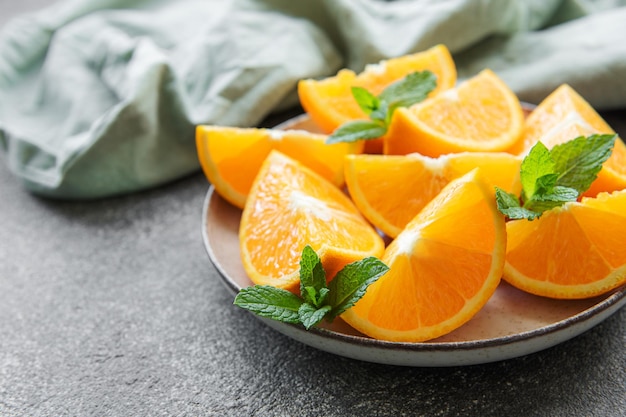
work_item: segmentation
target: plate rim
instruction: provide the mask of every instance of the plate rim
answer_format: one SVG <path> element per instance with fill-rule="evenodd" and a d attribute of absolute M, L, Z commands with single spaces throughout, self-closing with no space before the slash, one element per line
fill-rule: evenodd
<path fill-rule="evenodd" d="M 580 331 L 576 331 L 564 339 L 534 350 L 530 353 L 545 349 L 575 337 L 590 329 L 605 320 L 616 312 L 626 304 L 626 284 L 594 305 L 574 315 L 553 323 L 535 329 L 496 338 L 449 342 L 395 342 L 370 338 L 366 336 L 350 335 L 319 327 L 314 327 L 309 330 L 295 324 L 279 323 L 296 332 L 319 337 L 336 342 L 365 347 L 371 349 L 379 349 L 393 351 L 402 351 L 407 353 L 446 352 L 456 352 L 473 351 L 484 349 L 497 348 L 517 343 L 526 342 L 578 326 L 583 326 Z M 210 204 L 214 196 L 222 199 L 211 184 L 205 196 L 202 211 L 202 236 L 205 248 L 210 260 L 220 276 L 221 280 L 232 293 L 236 294 L 241 288 L 228 275 L 221 265 L 212 248 L 207 231 Z M 606 315 L 587 327 L 581 325 L 602 314 Z M 486 363 L 487 362 L 471 362 L 467 364 Z M 508 358 L 520 356 L 516 355 Z M 369 362 L 378 362 L 373 360 Z"/>

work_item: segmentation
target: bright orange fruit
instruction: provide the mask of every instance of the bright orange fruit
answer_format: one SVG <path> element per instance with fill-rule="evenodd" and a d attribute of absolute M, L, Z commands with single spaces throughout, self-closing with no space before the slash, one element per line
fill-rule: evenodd
<path fill-rule="evenodd" d="M 563 84 L 546 97 L 530 114 L 525 121 L 523 133 L 518 142 L 508 150 L 512 153 L 521 153 L 531 148 L 536 142 L 554 134 L 568 125 L 576 123 L 594 132 L 603 133 L 613 133 L 612 129 L 583 97 L 567 84 Z"/>
<path fill-rule="evenodd" d="M 384 154 L 406 154 L 416 152 L 433 157 L 453 152 L 474 151 L 493 152 L 506 150 L 516 142 L 522 134 L 524 115 L 519 99 L 496 74 L 489 70 L 485 70 L 455 87 L 407 108 L 400 108 L 395 111 L 387 134 L 384 140 Z"/>
<path fill-rule="evenodd" d="M 539 139 L 549 148 L 557 144 L 573 139 L 578 136 L 587 136 L 594 133 L 616 133 L 583 97 L 567 84 L 563 84 L 555 90 L 538 105 L 527 118 L 525 123 L 524 132 L 521 138 L 508 152 L 519 154 L 525 154 Z M 611 157 L 606 161 L 596 180 L 583 195 L 594 196 L 600 192 L 620 190 L 626 188 L 626 147 L 621 139 L 617 139 Z"/>
<path fill-rule="evenodd" d="M 547 211 L 538 219 L 532 221 L 524 220 L 515 220 L 507 222 L 507 244 L 506 265 L 504 269 L 504 279 L 513 285 L 525 291 L 542 296 L 564 299 L 588 298 L 605 293 L 626 283 L 626 247 L 623 240 L 626 235 L 626 190 L 611 193 L 600 193 L 597 198 L 583 198 L 581 202 L 570 202 L 561 207 Z"/>
<path fill-rule="evenodd" d="M 477 169 L 451 182 L 416 216 L 387 248 L 381 260 L 390 267 L 389 271 L 369 287 L 363 298 L 341 316 L 344 320 L 359 331 L 374 338 L 393 341 L 416 342 L 432 339 L 450 332 L 469 320 L 484 306 L 500 282 L 505 256 L 506 234 L 504 218 L 496 208 L 493 188 L 482 177 Z"/>
<path fill-rule="evenodd" d="M 344 265 L 369 256 L 380 257 L 384 250 L 383 240 L 371 225 L 367 223 L 347 196 L 338 188 L 316 173 L 295 160 L 273 149 L 265 160 L 253 184 L 241 218 L 239 237 L 243 266 L 251 280 L 257 284 L 270 285 L 298 292 L 299 280 L 299 263 L 302 250 L 308 244 L 317 252 L 330 280 Z"/>
<path fill-rule="evenodd" d="M 302 130 L 282 130 L 255 128 L 241 128 L 217 126 L 199 125 L 196 130 L 196 143 L 199 160 L 203 171 L 218 193 L 233 205 L 243 209 L 250 188 L 264 160 L 273 148 L 298 160 L 336 185 L 343 185 L 343 169 L 344 157 L 351 153 L 360 153 L 363 148 L 363 143 L 341 143 L 329 145 L 325 143 L 326 135 L 310 133 Z"/>
<path fill-rule="evenodd" d="M 407 155 L 350 155 L 346 157 L 345 174 L 347 188 L 354 202 L 364 216 L 374 225 L 390 237 L 396 237 L 421 209 L 429 202 L 451 181 L 480 166 L 483 175 L 491 184 L 518 195 L 521 188 L 519 177 L 521 158 L 507 153 L 463 152 L 432 158 L 415 153 Z"/>
<path fill-rule="evenodd" d="M 351 90 L 353 86 L 363 87 L 377 96 L 390 84 L 403 78 L 411 72 L 429 70 L 437 76 L 437 87 L 431 94 L 431 96 L 454 86 L 456 82 L 456 68 L 449 50 L 443 45 L 438 45 L 425 51 L 382 61 L 377 64 L 369 65 L 358 75 L 350 69 L 342 69 L 334 76 L 319 80 L 310 79 L 302 80 L 298 83 L 298 91 L 300 102 L 303 108 L 323 131 L 330 134 L 341 125 L 351 120 L 368 118 L 358 105 L 353 96 Z M 366 142 L 366 152 L 382 151 L 382 143 L 377 140 L 371 140 Z"/>

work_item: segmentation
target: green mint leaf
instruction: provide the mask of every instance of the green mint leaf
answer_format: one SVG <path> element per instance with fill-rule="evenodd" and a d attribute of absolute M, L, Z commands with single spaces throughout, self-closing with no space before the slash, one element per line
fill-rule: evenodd
<path fill-rule="evenodd" d="M 518 197 L 513 194 L 514 193 L 509 193 L 502 189 L 496 186 L 496 200 L 497 206 L 500 211 L 518 208 L 522 207 L 521 206 Z"/>
<path fill-rule="evenodd" d="M 363 112 L 369 116 L 375 111 L 380 108 L 380 100 L 366 89 L 361 87 L 352 87 L 351 89 L 353 97 Z"/>
<path fill-rule="evenodd" d="M 414 104 L 422 101 L 427 98 L 428 94 L 436 88 L 437 84 L 437 78 L 435 74 L 430 71 L 423 71 L 419 72 L 414 72 L 395 82 L 386 87 L 378 97 L 382 101 L 388 103 L 390 108 L 390 114 L 398 107 L 409 107 Z"/>
<path fill-rule="evenodd" d="M 328 303 L 333 307 L 328 317 L 331 321 L 351 307 L 364 295 L 369 285 L 376 281 L 389 270 L 388 266 L 378 259 L 374 257 L 370 257 L 348 264 L 342 270 L 341 269 L 329 284 L 330 293 Z"/>
<path fill-rule="evenodd" d="M 381 101 L 380 103 L 380 107 L 372 112 L 369 116 L 372 121 L 379 122 L 383 125 L 387 127 L 388 126 L 387 119 L 389 112 L 389 108 L 388 103 L 384 102 L 386 101 Z"/>
<path fill-rule="evenodd" d="M 506 192 L 498 187 L 496 187 L 496 202 L 498 210 L 510 219 L 527 219 L 531 220 L 538 217 L 540 213 L 535 212 L 521 206 L 518 197 L 511 193 Z"/>
<path fill-rule="evenodd" d="M 365 140 L 378 138 L 385 135 L 387 131 L 387 127 L 380 122 L 363 120 L 356 120 L 345 123 L 335 130 L 332 135 L 328 136 L 326 143 L 330 144 L 342 142 L 354 142 L 360 140 Z"/>
<path fill-rule="evenodd" d="M 306 286 L 308 287 L 301 288 L 303 300 L 306 302 L 316 306 L 317 307 L 321 307 L 325 303 L 328 296 L 329 290 L 328 288 L 315 289 L 314 287 Z"/>
<path fill-rule="evenodd" d="M 319 323 L 327 314 L 332 308 L 330 305 L 325 305 L 319 308 L 315 306 L 308 303 L 303 303 L 298 311 L 299 319 L 303 326 L 308 330 L 312 327 Z"/>
<path fill-rule="evenodd" d="M 555 164 L 550 154 L 550 152 L 543 143 L 537 142 L 531 149 L 527 155 L 523 160 L 520 169 L 520 178 L 522 186 L 522 201 L 531 200 L 537 191 L 538 179 L 548 175 L 555 174 Z"/>
<path fill-rule="evenodd" d="M 555 169 L 559 174 L 557 184 L 563 186 L 576 189 L 580 195 L 587 190 L 596 178 L 598 173 L 601 169 L 604 162 L 610 157 L 617 135 L 613 134 L 608 134 L 600 135 L 596 134 L 588 137 L 579 137 L 565 143 L 557 145 L 551 149 L 550 154 L 555 164 Z"/>
<path fill-rule="evenodd" d="M 587 190 L 596 178 L 604 162 L 610 157 L 617 135 L 613 134 L 595 134 L 587 137 L 581 136 L 564 143 L 554 146 L 550 151 L 540 142 L 534 145 L 521 163 L 520 176 L 522 185 L 521 204 L 516 200 L 514 196 L 497 189 L 496 194 L 498 209 L 510 219 L 532 219 L 540 217 L 543 212 L 563 205 L 568 202 L 576 201 L 581 194 Z"/>
<path fill-rule="evenodd" d="M 350 307 L 363 296 L 368 286 L 385 273 L 389 268 L 379 260 L 372 257 L 351 263 L 342 269 L 333 280 L 330 287 L 326 285 L 326 275 L 318 255 L 308 244 L 303 250 L 300 261 L 301 293 L 301 298 L 286 290 L 270 286 L 257 285 L 241 289 L 235 298 L 234 304 L 252 312 L 257 315 L 292 324 L 301 324 L 308 330 L 325 318 L 331 321 Z"/>
<path fill-rule="evenodd" d="M 318 297 L 318 301 L 317 306 L 319 307 L 325 304 L 326 304 L 328 297 L 330 293 L 330 289 L 328 288 L 323 288 L 319 290 Z"/>
<path fill-rule="evenodd" d="M 317 306 L 318 292 L 315 288 L 311 286 L 307 286 L 303 287 L 301 282 L 300 290 L 301 292 L 301 296 L 305 302 L 311 303 Z"/>
<path fill-rule="evenodd" d="M 299 272 L 300 276 L 300 292 L 303 300 L 318 307 L 323 300 L 321 300 L 320 290 L 327 288 L 326 279 L 326 275 L 319 257 L 309 244 L 303 248 L 300 261 L 300 268 Z"/>
<path fill-rule="evenodd" d="M 541 194 L 537 194 L 531 199 L 525 202 L 524 208 L 540 214 L 543 212 L 562 205 L 567 202 L 576 201 L 579 195 L 578 190 L 569 187 L 559 186 L 555 186 L 549 193 Z"/>
<path fill-rule="evenodd" d="M 376 139 L 385 135 L 394 111 L 399 107 L 408 107 L 425 99 L 436 87 L 436 77 L 431 71 L 413 72 L 386 87 L 381 94 L 377 97 L 367 90 L 361 87 L 352 87 L 351 91 L 358 105 L 370 117 L 369 121 L 361 120 L 346 122 L 338 128 L 327 138 L 326 143 L 351 142 L 362 140 Z"/>
<path fill-rule="evenodd" d="M 303 303 L 301 299 L 289 291 L 270 286 L 255 285 L 254 286 L 241 289 L 235 298 L 234 304 L 240 307 L 250 311 L 257 315 L 288 323 L 300 323 L 299 309 Z"/>
<path fill-rule="evenodd" d="M 529 198 L 531 199 L 538 195 L 548 194 L 552 192 L 552 191 L 556 185 L 558 177 L 558 174 L 554 173 L 550 173 L 552 174 L 547 174 L 537 178 L 535 182 L 534 193 L 533 197 Z"/>

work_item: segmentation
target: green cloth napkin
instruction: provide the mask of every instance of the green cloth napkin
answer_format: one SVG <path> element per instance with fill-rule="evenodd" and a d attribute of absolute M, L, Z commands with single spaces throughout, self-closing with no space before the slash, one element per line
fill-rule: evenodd
<path fill-rule="evenodd" d="M 344 66 L 360 72 L 367 63 L 422 50 L 443 42 L 453 52 L 461 79 L 488 67 L 497 72 L 524 101 L 538 102 L 561 83 L 569 83 L 599 109 L 626 107 L 626 2 L 567 0 L 422 0 L 385 2 L 373 0 L 131 0 L 67 0 L 39 12 L 13 19 L 0 32 L 0 148 L 11 171 L 33 192 L 50 197 L 76 199 L 101 197 L 147 189 L 198 170 L 194 137 L 196 124 L 255 126 L 271 113 L 297 105 L 295 89 L 298 79 L 329 76 Z"/>

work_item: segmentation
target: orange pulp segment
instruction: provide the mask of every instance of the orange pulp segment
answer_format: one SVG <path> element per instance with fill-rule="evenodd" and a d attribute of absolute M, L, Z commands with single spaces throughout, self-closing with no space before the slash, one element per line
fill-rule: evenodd
<path fill-rule="evenodd" d="M 595 133 L 602 134 L 611 134 L 615 132 L 587 101 L 568 85 L 564 84 L 555 90 L 538 105 L 526 119 L 523 136 L 509 151 L 518 154 L 525 154 L 539 139 L 549 148 L 580 136 L 588 136 Z M 588 190 L 583 194 L 586 196 L 596 196 L 599 192 L 620 190 L 626 188 L 626 147 L 621 139 L 617 139 L 610 158 L 605 162 L 597 178 Z"/>
<path fill-rule="evenodd" d="M 505 256 L 506 235 L 504 217 L 497 211 L 493 188 L 482 179 L 477 169 L 450 183 L 416 216 L 387 248 L 382 261 L 390 267 L 389 271 L 369 287 L 363 298 L 343 314 L 342 318 L 357 330 L 374 338 L 393 341 L 418 342 L 436 338 L 457 328 L 469 320 L 486 304 L 500 282 Z"/>
<path fill-rule="evenodd" d="M 299 162 L 273 149 L 264 162 L 252 186 L 241 218 L 239 238 L 243 266 L 251 280 L 257 284 L 274 286 L 297 292 L 299 284 L 299 263 L 302 250 L 307 243 L 317 252 L 330 280 L 345 264 L 370 256 L 380 257 L 384 250 L 383 240 L 371 225 L 367 223 L 347 196 L 338 188 Z"/>
<path fill-rule="evenodd" d="M 622 243 L 626 232 L 626 190 L 611 193 L 600 193 L 597 198 L 583 198 L 581 202 L 572 202 L 546 212 L 538 219 L 532 221 L 524 220 L 515 220 L 507 222 L 507 246 L 506 265 L 504 269 L 504 280 L 527 292 L 542 296 L 563 299 L 575 299 L 592 297 L 605 293 L 626 283 L 626 246 Z"/>
<path fill-rule="evenodd" d="M 592 132 L 603 133 L 613 133 L 612 129 L 587 101 L 570 86 L 566 84 L 562 84 L 544 99 L 529 115 L 525 121 L 523 133 L 518 142 L 508 150 L 512 153 L 521 153 L 531 148 L 536 142 L 552 135 L 563 128 L 574 123 L 581 125 Z"/>
<path fill-rule="evenodd" d="M 196 129 L 196 141 L 198 157 L 203 171 L 218 193 L 233 205 L 243 208 L 252 183 L 262 163 L 272 149 L 276 149 L 298 160 L 338 186 L 343 185 L 343 166 L 345 154 L 360 153 L 364 146 L 360 143 L 341 143 L 329 145 L 325 143 L 326 135 L 311 133 L 301 130 L 285 130 L 254 128 L 246 128 L 200 125 Z"/>
<path fill-rule="evenodd" d="M 363 112 L 353 97 L 351 90 L 353 86 L 363 87 L 375 95 L 379 94 L 390 84 L 403 78 L 412 72 L 428 70 L 434 73 L 437 78 L 437 86 L 431 96 L 454 86 L 456 82 L 456 67 L 449 51 L 445 45 L 438 45 L 424 51 L 386 60 L 366 66 L 364 70 L 358 74 L 348 69 L 342 69 L 334 76 L 319 80 L 310 79 L 302 80 L 298 83 L 298 93 L 300 102 L 303 108 L 323 131 L 329 134 L 346 122 L 357 119 L 368 119 L 367 115 Z M 374 153 L 382 151 L 382 144 L 380 140 L 368 140 L 366 144 L 366 152 Z"/>
<path fill-rule="evenodd" d="M 422 208 L 429 202 L 451 181 L 480 166 L 483 177 L 493 186 L 497 186 L 509 192 L 519 194 L 521 187 L 519 176 L 521 158 L 507 153 L 463 152 L 432 158 L 415 153 L 407 155 L 347 155 L 345 165 L 345 177 L 347 188 L 354 202 L 364 216 L 375 226 L 389 236 L 395 238 Z"/>
<path fill-rule="evenodd" d="M 483 71 L 455 87 L 407 108 L 400 108 L 395 111 L 387 134 L 384 140 L 384 154 L 406 154 L 416 152 L 433 157 L 448 153 L 468 151 L 480 151 L 487 152 L 504 151 L 517 141 L 522 133 L 524 114 L 518 98 L 498 76 L 490 70 Z"/>

